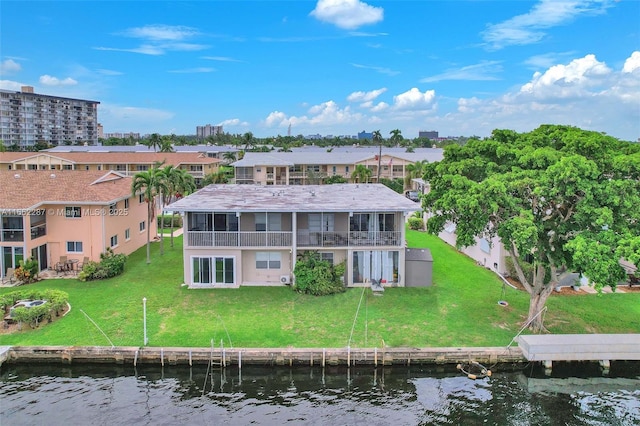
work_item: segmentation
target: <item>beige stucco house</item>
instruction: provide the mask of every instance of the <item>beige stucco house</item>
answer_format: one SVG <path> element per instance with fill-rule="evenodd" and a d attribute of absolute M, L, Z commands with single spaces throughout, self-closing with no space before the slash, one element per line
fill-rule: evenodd
<path fill-rule="evenodd" d="M 0 152 L 0 170 L 67 170 L 90 171 L 106 171 L 113 170 L 127 176 L 150 169 L 158 164 L 169 165 L 185 170 L 193 176 L 198 186 L 205 176 L 218 170 L 221 160 L 209 156 L 205 153 L 193 152 L 171 152 L 167 153 L 155 152 L 42 152 Z"/>
<path fill-rule="evenodd" d="M 372 279 L 381 280 L 384 285 L 404 286 L 405 244 L 405 220 L 407 215 L 419 208 L 416 203 L 380 184 L 290 185 L 275 186 L 227 184 L 223 185 L 210 185 L 166 207 L 166 211 L 177 211 L 184 214 L 184 282 L 191 288 L 258 286 L 278 286 L 290 284 L 298 253 L 309 250 L 318 251 L 323 258 L 336 264 L 345 261 L 347 270 L 345 281 L 346 286 L 370 285 Z"/>
<path fill-rule="evenodd" d="M 142 196 L 131 196 L 131 178 L 115 171 L 39 170 L 2 170 L 0 175 L 0 273 L 3 278 L 9 268 L 17 268 L 20 260 L 31 257 L 39 261 L 40 270 L 54 267 L 62 256 L 81 261 L 86 257 L 96 262 L 108 246 L 116 253 L 129 254 L 146 243 L 146 228 L 150 226 L 151 235 L 157 235 L 156 222 L 147 223 L 147 205 Z"/>

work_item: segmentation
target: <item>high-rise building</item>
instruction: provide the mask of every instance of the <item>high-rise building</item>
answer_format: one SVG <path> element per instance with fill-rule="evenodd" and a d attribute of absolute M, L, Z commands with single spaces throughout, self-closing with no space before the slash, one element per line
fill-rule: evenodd
<path fill-rule="evenodd" d="M 209 124 L 203 126 L 196 126 L 196 134 L 199 139 L 204 139 L 210 136 L 215 136 L 223 133 L 223 126 L 213 126 Z"/>
<path fill-rule="evenodd" d="M 419 133 L 418 137 L 420 138 L 424 138 L 432 140 L 436 140 L 439 138 L 439 134 L 438 131 L 424 131 L 420 130 Z"/>
<path fill-rule="evenodd" d="M 31 147 L 38 143 L 43 143 L 55 146 L 60 145 L 87 144 L 96 145 L 98 141 L 97 101 L 84 100 L 36 94 L 31 86 L 23 86 L 20 92 L 0 90 L 0 138 L 5 146 L 16 145 L 23 149 Z"/>

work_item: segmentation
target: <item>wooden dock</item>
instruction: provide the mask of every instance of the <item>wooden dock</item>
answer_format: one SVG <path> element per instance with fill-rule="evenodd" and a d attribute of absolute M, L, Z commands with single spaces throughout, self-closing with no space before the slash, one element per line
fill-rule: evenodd
<path fill-rule="evenodd" d="M 552 369 L 552 361 L 598 361 L 605 369 L 609 368 L 610 361 L 633 361 L 640 360 L 640 334 L 564 334 L 558 335 L 548 334 L 546 335 L 521 335 L 518 339 L 518 344 L 522 351 L 524 357 L 529 361 L 539 361 L 544 363 L 547 369 Z"/>

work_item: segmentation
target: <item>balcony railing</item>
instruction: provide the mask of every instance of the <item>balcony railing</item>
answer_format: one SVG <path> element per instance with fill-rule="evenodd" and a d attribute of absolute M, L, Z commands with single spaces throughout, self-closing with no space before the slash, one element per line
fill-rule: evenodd
<path fill-rule="evenodd" d="M 187 242 L 190 247 L 291 247 L 292 243 L 292 232 L 269 231 L 267 232 L 233 232 L 215 231 L 187 231 Z"/>
<path fill-rule="evenodd" d="M 299 231 L 297 234 L 297 242 L 299 247 L 343 247 L 366 246 L 399 246 L 403 243 L 401 239 L 402 235 L 400 231 L 376 231 L 340 232 L 327 232 Z"/>
<path fill-rule="evenodd" d="M 191 231 L 187 231 L 187 243 L 189 247 L 292 247 L 292 237 L 293 233 L 276 231 L 256 232 Z M 297 246 L 302 247 L 348 247 L 371 246 L 375 247 L 388 246 L 399 246 L 403 244 L 401 231 L 377 231 L 339 232 L 328 232 L 298 231 L 297 236 Z"/>
<path fill-rule="evenodd" d="M 6 229 L 2 231 L 2 241 L 7 242 L 13 242 L 24 241 L 24 231 L 22 230 L 16 230 Z"/>
<path fill-rule="evenodd" d="M 31 238 L 32 240 L 40 237 L 46 235 L 46 223 L 45 223 L 37 225 L 31 227 Z"/>

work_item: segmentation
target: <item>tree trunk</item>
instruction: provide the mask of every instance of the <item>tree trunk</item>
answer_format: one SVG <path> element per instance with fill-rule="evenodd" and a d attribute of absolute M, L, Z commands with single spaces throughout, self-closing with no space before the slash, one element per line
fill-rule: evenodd
<path fill-rule="evenodd" d="M 147 235 L 146 254 L 147 258 L 146 263 L 149 264 L 151 263 L 150 256 L 150 227 L 151 227 L 150 223 L 152 219 L 151 218 L 151 211 L 152 207 L 150 201 L 148 204 L 148 216 L 147 231 Z"/>
<path fill-rule="evenodd" d="M 174 218 L 175 212 L 172 211 L 171 222 L 171 231 L 170 246 L 173 247 L 174 245 L 174 240 L 173 242 L 174 234 Z"/>
<path fill-rule="evenodd" d="M 161 215 L 157 216 L 162 218 L 161 219 L 160 238 L 160 255 L 164 255 L 164 214 L 163 216 L 164 200 L 162 203 Z"/>
<path fill-rule="evenodd" d="M 544 322 L 544 317 L 545 313 L 543 311 L 546 305 L 547 300 L 552 291 L 553 287 L 544 287 L 540 293 L 535 292 L 530 294 L 530 302 L 527 322 L 531 331 L 535 333 L 540 333 L 545 331 Z"/>

